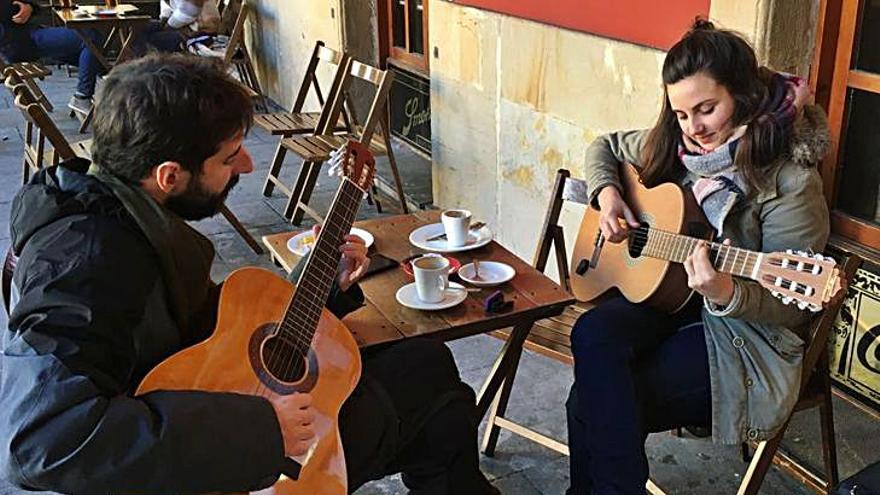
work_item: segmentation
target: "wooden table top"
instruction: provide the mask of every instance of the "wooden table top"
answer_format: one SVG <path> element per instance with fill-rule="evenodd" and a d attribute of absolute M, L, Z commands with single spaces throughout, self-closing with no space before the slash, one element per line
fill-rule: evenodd
<path fill-rule="evenodd" d="M 437 311 L 421 311 L 404 307 L 396 301 L 395 294 L 399 288 L 413 280 L 400 269 L 390 269 L 370 276 L 359 282 L 366 296 L 366 306 L 346 316 L 343 321 L 363 348 L 413 337 L 429 335 L 445 341 L 503 328 L 527 321 L 533 321 L 561 314 L 566 307 L 576 300 L 553 281 L 494 241 L 486 246 L 474 250 L 451 254 L 465 265 L 476 258 L 482 261 L 499 261 L 514 267 L 517 275 L 508 283 L 469 294 L 464 302 L 453 308 Z M 397 261 L 422 252 L 408 242 L 409 233 L 420 226 L 439 221 L 440 211 L 432 210 L 412 214 L 366 220 L 354 224 L 374 234 L 376 244 L 370 249 Z M 264 236 L 263 241 L 275 259 L 289 272 L 300 258 L 287 250 L 286 243 L 296 232 Z M 500 315 L 488 314 L 483 310 L 483 300 L 496 290 L 501 290 L 506 300 L 514 301 L 513 311 Z"/>
<path fill-rule="evenodd" d="M 61 8 L 53 9 L 56 15 L 66 27 L 75 28 L 88 28 L 106 26 L 130 26 L 147 23 L 152 19 L 151 16 L 141 13 L 137 6 L 129 4 L 120 4 L 115 8 L 117 15 L 98 16 L 95 12 L 106 10 L 103 5 L 95 5 L 81 6 L 74 8 Z"/>

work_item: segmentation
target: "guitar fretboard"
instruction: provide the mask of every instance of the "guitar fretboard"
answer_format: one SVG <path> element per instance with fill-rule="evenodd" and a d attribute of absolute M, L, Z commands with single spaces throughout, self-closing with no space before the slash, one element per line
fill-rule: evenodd
<path fill-rule="evenodd" d="M 336 275 L 341 254 L 339 248 L 343 243 L 343 238 L 350 231 L 364 193 L 357 185 L 347 178 L 343 178 L 299 281 L 294 296 L 288 306 L 284 317 L 279 327 L 279 336 L 287 343 L 302 349 L 309 347 L 316 330 L 322 311 L 325 306 Z"/>
<path fill-rule="evenodd" d="M 675 262 L 682 263 L 691 255 L 701 240 L 696 238 L 648 227 L 640 227 L 631 235 L 631 243 L 640 248 L 643 255 Z M 756 279 L 762 253 L 713 242 L 707 242 L 710 260 L 717 271 L 748 278 Z"/>

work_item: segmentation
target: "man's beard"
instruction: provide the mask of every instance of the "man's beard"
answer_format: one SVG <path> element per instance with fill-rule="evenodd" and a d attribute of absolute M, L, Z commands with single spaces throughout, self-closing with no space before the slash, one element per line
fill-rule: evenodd
<path fill-rule="evenodd" d="M 214 195 L 203 188 L 199 177 L 193 176 L 184 192 L 179 195 L 166 198 L 165 204 L 167 208 L 185 220 L 199 220 L 216 215 L 225 201 L 229 193 L 239 180 L 237 175 L 231 178 L 223 191 Z"/>

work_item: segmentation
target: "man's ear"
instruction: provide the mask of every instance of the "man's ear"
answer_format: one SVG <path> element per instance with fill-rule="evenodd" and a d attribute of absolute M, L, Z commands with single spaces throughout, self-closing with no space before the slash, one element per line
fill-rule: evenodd
<path fill-rule="evenodd" d="M 182 191 L 186 188 L 187 182 L 191 175 L 177 162 L 167 161 L 155 167 L 152 172 L 152 179 L 154 180 L 156 189 L 167 195 Z"/>

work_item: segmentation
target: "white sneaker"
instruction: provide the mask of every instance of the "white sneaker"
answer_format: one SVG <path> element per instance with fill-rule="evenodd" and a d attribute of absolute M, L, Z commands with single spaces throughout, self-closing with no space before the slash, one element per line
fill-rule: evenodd
<path fill-rule="evenodd" d="M 75 112 L 83 114 L 87 114 L 91 111 L 93 104 L 92 98 L 84 98 L 73 95 L 68 103 L 68 107 Z"/>

